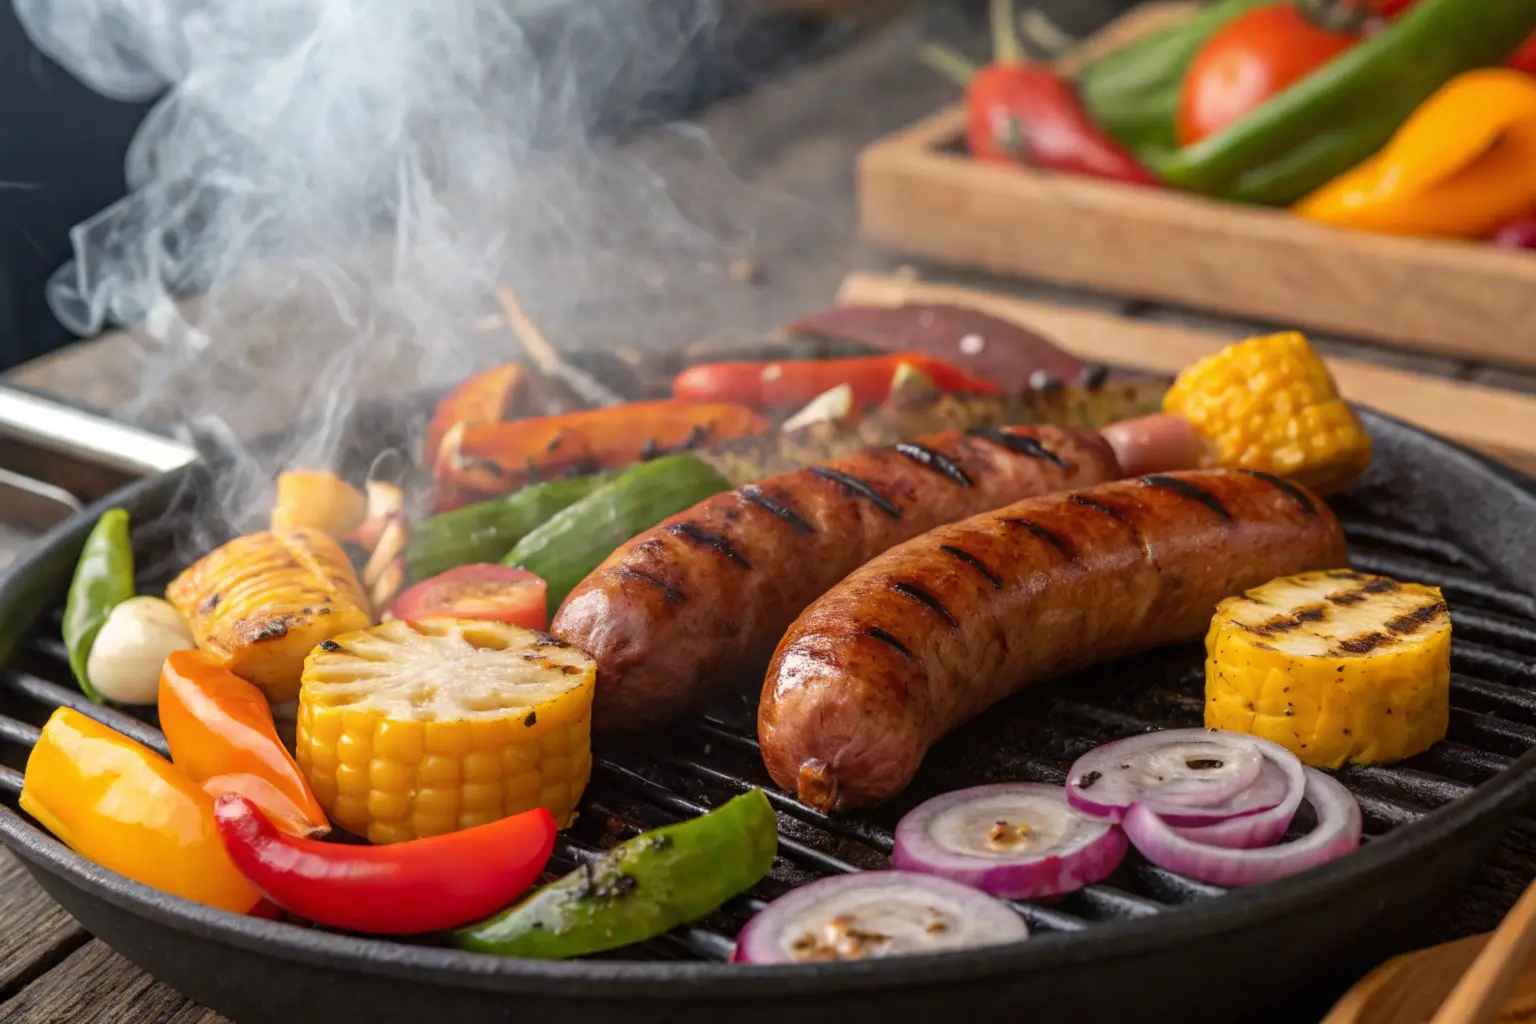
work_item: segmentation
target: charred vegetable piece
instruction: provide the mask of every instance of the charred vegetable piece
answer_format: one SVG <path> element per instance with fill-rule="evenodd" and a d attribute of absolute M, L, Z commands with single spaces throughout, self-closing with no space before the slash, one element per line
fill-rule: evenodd
<path fill-rule="evenodd" d="M 860 405 L 879 403 L 890 396 L 894 376 L 901 366 L 910 365 L 932 382 L 933 389 L 947 392 L 996 394 L 1000 388 L 994 383 L 931 356 L 907 353 L 840 360 L 711 363 L 692 367 L 680 373 L 673 383 L 674 396 L 680 400 L 703 402 L 735 402 L 755 408 L 781 411 L 803 405 L 824 393 L 843 384 L 851 388 L 853 401 Z"/>
<path fill-rule="evenodd" d="M 363 521 L 367 512 L 367 501 L 363 494 L 332 473 L 321 471 L 294 470 L 281 473 L 277 479 L 275 502 L 270 515 L 270 529 L 312 528 L 340 538 L 356 530 Z"/>
<path fill-rule="evenodd" d="M 1074 381 L 1084 372 L 1085 364 L 1038 333 L 1016 323 L 968 307 L 937 304 L 910 304 L 899 306 L 847 306 L 828 309 L 799 318 L 786 326 L 786 331 L 838 342 L 862 344 L 882 351 L 923 353 L 949 362 L 995 383 L 1007 393 L 1031 388 L 1041 375 L 1060 381 Z"/>
<path fill-rule="evenodd" d="M 296 757 L 316 796 L 335 823 L 380 845 L 467 829 L 537 807 L 547 808 L 562 826 L 569 824 L 591 770 L 589 739 L 595 665 L 585 654 L 544 634 L 504 623 L 475 620 L 429 619 L 415 625 L 399 620 L 337 637 L 318 646 L 306 661 L 298 711 Z"/>
<path fill-rule="evenodd" d="M 72 672 L 84 693 L 94 701 L 100 702 L 104 699 L 89 678 L 88 660 L 95 642 L 113 608 L 134 596 L 134 564 L 129 532 L 129 517 L 125 509 L 113 508 L 102 514 L 85 541 L 68 593 L 62 632 Z"/>
<path fill-rule="evenodd" d="M 1288 749 L 1308 765 L 1335 769 L 1346 763 L 1390 763 L 1422 752 L 1447 735 L 1450 701 L 1451 620 L 1441 590 L 1345 570 L 1316 572 L 1280 579 L 1220 603 L 1207 638 L 1205 725 L 1254 734 Z"/>
<path fill-rule="evenodd" d="M 541 479 L 623 466 L 675 450 L 693 450 L 722 439 L 763 433 L 770 423 L 752 410 L 740 405 L 665 401 L 643 402 L 465 430 L 447 437 L 437 460 L 434 477 L 439 489 L 435 511 L 444 511 L 469 492 L 489 497 Z"/>
<path fill-rule="evenodd" d="M 398 485 L 371 480 L 368 484 L 368 517 L 359 531 L 359 539 L 369 550 L 369 556 L 361 574 L 361 581 L 374 614 L 380 614 L 388 606 L 405 582 L 405 553 L 408 548 L 411 530 L 406 517 L 404 493 Z"/>
<path fill-rule="evenodd" d="M 251 799 L 286 833 L 304 836 L 323 836 L 331 826 L 277 733 L 271 709 L 260 689 L 209 660 L 201 651 L 178 651 L 165 659 L 159 683 L 158 717 L 175 767 L 215 798 L 225 792 L 241 793 Z"/>
<path fill-rule="evenodd" d="M 504 559 L 504 565 L 523 567 L 546 581 L 549 607 L 557 608 L 570 591 L 628 539 L 730 486 L 726 479 L 702 461 L 690 455 L 667 456 L 635 467 L 561 512 L 523 538 Z"/>
<path fill-rule="evenodd" d="M 556 959 L 590 954 L 646 940 L 709 913 L 734 896 L 748 890 L 766 875 L 777 853 L 776 817 L 765 795 L 755 788 L 704 816 L 637 836 L 492 918 L 456 933 L 453 940 L 462 949 L 505 956 Z"/>
<path fill-rule="evenodd" d="M 544 631 L 548 620 L 545 581 L 527 570 L 492 564 L 475 564 L 457 568 L 413 586 L 397 598 L 390 613 L 393 618 L 416 622 L 429 618 L 450 618 L 498 621 Z"/>
<path fill-rule="evenodd" d="M 488 370 L 467 379 L 454 388 L 438 402 L 423 439 L 421 457 L 423 465 L 430 466 L 434 464 L 444 437 L 455 427 L 471 427 L 495 424 L 510 419 L 520 393 L 528 383 L 528 369 L 520 364 L 508 363 Z"/>
<path fill-rule="evenodd" d="M 288 836 L 277 830 L 255 804 L 233 793 L 220 797 L 216 810 L 218 826 L 234 862 L 277 905 L 308 920 L 332 927 L 373 934 L 418 934 L 458 926 L 484 916 L 521 895 L 538 877 L 552 852 L 557 830 L 549 811 L 539 808 L 459 832 L 384 848 L 328 843 Z"/>
<path fill-rule="evenodd" d="M 424 580 L 463 565 L 498 561 L 527 534 L 564 509 L 618 476 L 615 471 L 529 485 L 510 495 L 430 517 L 415 526 L 404 557 L 408 580 Z"/>
<path fill-rule="evenodd" d="M 1373 452 L 1372 440 L 1354 411 L 1342 400 L 1329 371 L 1300 332 L 1288 332 L 1240 341 L 1182 371 L 1164 399 L 1164 411 L 1185 417 L 1210 445 L 1220 466 L 1279 474 L 1325 494 L 1341 490 L 1353 483 L 1368 467 Z"/>
<path fill-rule="evenodd" d="M 305 657 L 319 642 L 338 634 L 366 627 L 371 622 L 366 598 L 344 551 L 336 541 L 316 529 L 258 532 L 232 540 L 193 564 L 168 586 L 167 597 L 190 626 L 198 645 L 215 663 L 258 685 L 274 704 L 296 697 Z"/>
<path fill-rule="evenodd" d="M 153 751 L 72 709 L 60 708 L 52 713 L 28 759 L 19 806 L 75 852 L 132 880 L 193 901 L 242 914 L 256 906 L 261 896 L 230 860 L 214 822 L 214 799 Z"/>

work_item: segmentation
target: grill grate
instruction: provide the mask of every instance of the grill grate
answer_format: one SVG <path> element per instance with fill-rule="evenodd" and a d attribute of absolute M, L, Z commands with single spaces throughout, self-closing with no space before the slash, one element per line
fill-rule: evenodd
<path fill-rule="evenodd" d="M 1003 703 L 935 747 L 909 792 L 890 805 L 856 816 L 826 816 L 771 787 L 756 749 L 754 703 L 746 697 L 726 703 L 698 722 L 656 739 L 596 743 L 592 779 L 577 823 L 561 837 L 550 867 L 551 875 L 569 871 L 634 833 L 697 815 L 754 786 L 763 788 L 779 815 L 780 849 L 773 871 L 751 894 L 735 899 L 704 919 L 649 943 L 602 955 L 610 960 L 728 959 L 737 930 L 767 901 L 816 877 L 887 866 L 894 824 L 907 809 L 936 792 L 990 781 L 1023 780 L 1060 784 L 1074 758 L 1102 742 L 1149 729 L 1200 725 L 1203 679 L 1198 646 L 1152 653 L 1079 674 Z M 1367 842 L 1471 792 L 1536 744 L 1536 601 L 1488 582 L 1495 575 L 1471 555 L 1443 540 L 1344 516 L 1355 568 L 1441 586 L 1451 607 L 1454 628 L 1451 725 L 1445 742 L 1399 766 L 1348 766 L 1337 775 L 1361 802 Z M 37 739 L 37 725 L 59 704 L 78 708 L 164 753 L 164 740 L 151 721 L 89 703 L 70 679 L 56 611 L 0 685 L 0 794 L 17 795 L 26 751 Z M 1079 932 L 1105 920 L 1158 914 L 1185 903 L 1221 898 L 1223 889 L 1188 880 L 1147 863 L 1133 851 L 1110 881 L 1088 887 L 1052 905 L 1014 903 L 1033 929 L 1042 932 Z"/>

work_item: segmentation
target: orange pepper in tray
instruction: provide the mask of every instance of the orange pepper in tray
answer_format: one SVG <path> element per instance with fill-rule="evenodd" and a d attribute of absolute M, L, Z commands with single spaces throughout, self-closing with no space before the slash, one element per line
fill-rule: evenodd
<path fill-rule="evenodd" d="M 329 821 L 298 767 L 278 736 L 268 700 L 256 686 L 219 666 L 199 650 L 178 651 L 166 659 L 161 675 L 158 701 L 160 721 L 176 768 L 214 797 L 230 791 L 244 796 L 260 807 L 279 829 L 297 836 L 320 836 L 329 831 Z"/>
<path fill-rule="evenodd" d="M 528 483 L 559 476 L 625 466 L 669 450 L 689 449 L 736 437 L 758 434 L 769 429 L 769 422 L 752 409 L 736 404 L 665 401 L 632 402 L 618 406 L 453 430 L 444 438 L 434 469 L 436 513 L 509 492 Z"/>

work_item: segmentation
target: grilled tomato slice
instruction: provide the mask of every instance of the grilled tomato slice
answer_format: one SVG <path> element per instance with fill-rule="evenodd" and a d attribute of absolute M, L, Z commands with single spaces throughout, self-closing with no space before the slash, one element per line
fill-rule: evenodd
<path fill-rule="evenodd" d="M 528 570 L 492 564 L 473 564 L 456 568 L 412 586 L 397 598 L 390 611 L 394 618 L 413 623 L 432 618 L 470 619 L 502 622 L 542 631 L 547 627 L 546 581 Z"/>

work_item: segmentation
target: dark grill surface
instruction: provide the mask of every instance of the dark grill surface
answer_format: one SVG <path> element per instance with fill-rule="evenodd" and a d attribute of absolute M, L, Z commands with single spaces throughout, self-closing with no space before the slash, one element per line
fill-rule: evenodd
<path fill-rule="evenodd" d="M 992 781 L 1023 780 L 1060 784 L 1073 759 L 1100 743 L 1146 730 L 1200 725 L 1204 673 L 1198 644 L 1110 663 L 1009 700 L 935 747 L 911 789 L 894 803 L 859 816 L 826 816 L 775 790 L 762 769 L 755 737 L 755 707 L 748 698 L 726 704 L 687 729 L 625 745 L 597 744 L 592 779 L 577 824 L 561 837 L 550 871 L 563 873 L 634 833 L 696 815 L 753 786 L 763 787 L 779 812 L 780 855 L 772 873 L 753 893 L 660 940 L 607 955 L 630 960 L 727 959 L 737 930 L 764 902 L 819 876 L 887 866 L 894 824 L 905 811 L 935 792 Z M 1536 630 L 1531 597 L 1490 584 L 1496 574 L 1450 542 L 1351 518 L 1347 507 L 1342 511 L 1356 569 L 1441 586 L 1452 610 L 1454 633 L 1451 724 L 1447 740 L 1400 766 L 1349 766 L 1338 774 L 1362 805 L 1367 841 L 1468 793 L 1536 744 L 1536 694 L 1531 687 Z M 0 688 L 0 792 L 13 799 L 21 787 L 20 767 L 43 719 L 58 704 L 79 708 L 163 752 L 163 739 L 151 721 L 89 704 L 70 679 L 55 611 L 46 635 L 36 636 Z M 1133 852 L 1109 883 L 1090 886 L 1052 906 L 1021 902 L 1015 906 L 1037 932 L 1077 932 L 1109 919 L 1158 914 L 1183 903 L 1221 898 L 1224 891 L 1151 866 Z M 158 590 L 165 578 L 142 579 L 141 592 Z M 155 539 L 137 536 L 141 547 L 155 548 Z"/>

